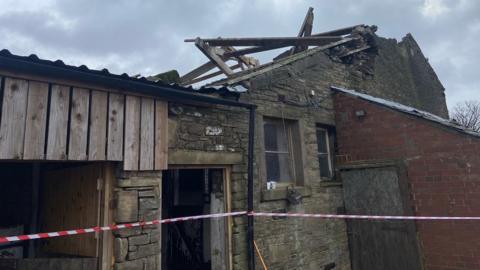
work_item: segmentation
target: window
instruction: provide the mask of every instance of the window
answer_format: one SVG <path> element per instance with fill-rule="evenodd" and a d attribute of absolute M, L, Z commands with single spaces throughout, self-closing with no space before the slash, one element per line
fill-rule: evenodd
<path fill-rule="evenodd" d="M 296 121 L 272 118 L 264 118 L 264 140 L 265 152 L 266 174 L 266 182 L 292 183 L 297 181 L 297 185 L 301 177 L 299 167 L 299 158 L 295 158 L 299 155 L 300 148 L 299 143 L 298 123 Z"/>
<path fill-rule="evenodd" d="M 317 126 L 316 132 L 318 152 L 318 160 L 319 164 L 320 176 L 323 177 L 329 178 L 333 177 L 333 168 L 332 153 L 334 149 L 334 143 L 333 139 L 334 137 L 332 128 L 328 127 L 321 126 Z"/>

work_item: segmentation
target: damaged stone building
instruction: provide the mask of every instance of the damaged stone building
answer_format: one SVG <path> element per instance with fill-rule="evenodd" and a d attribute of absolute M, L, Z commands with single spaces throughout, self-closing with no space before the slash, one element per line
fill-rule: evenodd
<path fill-rule="evenodd" d="M 376 36 L 376 26 L 361 25 L 314 35 L 305 22 L 299 37 L 275 41 L 274 47 L 293 47 L 272 62 L 261 65 L 224 43 L 229 39 L 196 39 L 195 44 L 208 56 L 207 71 L 216 66 L 227 76 L 199 88 L 189 87 L 202 73 L 166 80 L 164 75 L 145 78 L 137 78 L 63 64 L 39 59 L 34 55 L 27 57 L 15 56 L 5 50 L 0 53 L 1 102 L 0 143 L 0 205 L 9 211 L 0 212 L 0 236 L 18 235 L 218 213 L 247 211 L 277 213 L 337 213 L 399 215 L 478 215 L 479 201 L 462 193 L 422 196 L 422 180 L 410 171 L 411 161 L 436 150 L 428 147 L 414 154 L 381 155 L 371 151 L 380 144 L 385 153 L 403 143 L 412 149 L 419 149 L 421 142 L 401 136 L 389 144 L 377 136 L 394 137 L 402 127 L 393 126 L 400 117 L 406 126 L 414 122 L 433 130 L 432 139 L 458 140 L 478 148 L 478 135 L 446 123 L 429 124 L 431 118 L 411 114 L 421 111 L 437 120 L 448 117 L 443 87 L 410 33 L 399 42 Z M 270 217 L 238 215 L 221 218 L 194 220 L 77 235 L 0 244 L 0 268 L 11 269 L 249 269 L 263 269 L 262 261 L 271 269 L 445 269 L 475 269 L 479 264 L 478 241 L 470 241 L 468 231 L 475 224 L 450 222 L 446 225 L 416 222 L 354 222 L 332 219 Z M 476 190 L 480 165 L 477 158 L 469 156 L 453 164 L 463 169 L 445 185 L 442 173 L 421 176 L 431 184 L 443 184 L 445 188 L 466 188 L 462 176 L 470 178 L 470 190 Z M 461 239 L 438 239 L 429 233 L 430 228 L 442 232 L 449 230 L 465 231 Z M 447 212 L 429 212 L 451 202 L 452 195 L 465 207 Z M 225 64 L 229 57 L 236 57 L 245 70 L 234 72 Z M 442 155 L 429 155 L 429 162 L 441 164 L 453 148 L 445 147 Z M 448 257 L 448 242 L 472 255 Z M 263 41 L 243 39 L 247 51 L 259 50 Z M 386 106 L 374 98 L 400 103 L 412 112 Z M 378 191 L 362 197 L 365 186 Z M 378 212 L 373 211 L 376 202 L 380 203 Z M 223 54 L 213 47 L 223 46 Z M 390 196 L 396 202 L 389 206 Z M 422 208 L 426 204 L 439 206 Z"/>

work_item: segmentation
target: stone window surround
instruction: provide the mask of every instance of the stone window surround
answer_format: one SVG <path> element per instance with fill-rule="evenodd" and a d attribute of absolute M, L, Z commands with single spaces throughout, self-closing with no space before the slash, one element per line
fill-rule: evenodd
<path fill-rule="evenodd" d="M 256 137 L 256 141 L 259 146 L 256 152 L 256 154 L 258 161 L 258 182 L 260 185 L 261 197 L 261 201 L 287 200 L 287 188 L 293 188 L 299 192 L 303 197 L 307 197 L 311 196 L 311 188 L 308 183 L 305 183 L 303 166 L 296 166 L 298 172 L 298 167 L 302 168 L 299 172 L 302 178 L 293 182 L 295 183 L 279 185 L 276 189 L 270 190 L 267 189 L 266 180 L 266 163 L 265 158 L 264 135 L 263 125 L 264 123 L 264 117 L 269 118 L 279 118 L 278 115 L 269 115 L 264 113 L 262 114 L 259 113 L 256 119 L 256 129 L 258 136 Z M 300 157 L 300 160 L 295 160 L 304 165 L 305 157 L 304 140 L 303 127 L 305 123 L 303 119 L 283 117 L 289 120 L 296 122 L 299 138 L 297 143 L 299 148 L 297 158 Z"/>

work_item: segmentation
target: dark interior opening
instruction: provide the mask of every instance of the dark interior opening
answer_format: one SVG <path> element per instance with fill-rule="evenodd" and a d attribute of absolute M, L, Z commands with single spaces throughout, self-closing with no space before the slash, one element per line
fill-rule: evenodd
<path fill-rule="evenodd" d="M 211 197 L 218 185 L 222 185 L 223 177 L 223 170 L 217 169 L 174 169 L 165 172 L 163 178 L 163 191 L 162 218 L 169 218 L 200 215 L 211 213 Z M 208 270 L 212 269 L 211 243 L 212 239 L 211 234 L 211 221 L 208 219 L 202 219 L 175 223 L 168 223 L 163 225 L 162 229 L 163 235 L 162 262 L 164 269 L 181 270 L 179 269 Z"/>
<path fill-rule="evenodd" d="M 93 210 L 98 211 L 98 197 L 89 199 L 97 194 L 95 173 L 100 170 L 99 166 L 86 163 L 56 163 L 8 162 L 0 162 L 0 236 L 7 236 L 29 234 L 62 230 L 75 228 L 86 225 L 95 226 L 98 212 L 93 219 L 89 217 Z M 91 234 L 47 239 L 41 239 L 0 244 L 0 269 L 49 269 L 61 263 L 58 259 L 83 259 L 81 263 L 96 270 L 96 249 L 98 249 L 98 238 Z M 76 217 L 87 220 L 84 224 L 75 220 Z M 46 262 L 54 258 L 59 262 Z M 68 262 L 73 266 L 72 262 Z"/>

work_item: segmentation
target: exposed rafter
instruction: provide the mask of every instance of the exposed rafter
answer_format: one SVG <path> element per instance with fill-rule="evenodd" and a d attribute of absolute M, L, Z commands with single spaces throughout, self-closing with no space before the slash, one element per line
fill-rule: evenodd
<path fill-rule="evenodd" d="M 309 49 L 311 47 L 331 48 L 342 45 L 340 58 L 354 54 L 370 48 L 365 44 L 344 47 L 345 44 L 358 39 L 358 29 L 367 26 L 363 25 L 357 25 L 316 34 L 312 34 L 313 22 L 314 19 L 313 8 L 309 8 L 296 37 L 253 37 L 231 38 L 212 38 L 204 39 L 199 37 L 192 39 L 186 39 L 185 42 L 194 42 L 196 46 L 210 61 L 180 77 L 181 85 L 189 85 L 207 80 L 223 74 L 228 78 L 237 77 L 237 72 L 242 74 L 259 69 L 260 64 L 258 60 L 248 55 L 286 47 L 291 47 L 286 51 L 274 58 L 274 62 L 286 57 L 288 57 Z M 236 79 L 227 81 L 233 81 L 247 85 L 248 83 L 242 82 Z M 226 63 L 230 61 L 236 62 L 234 65 Z"/>

